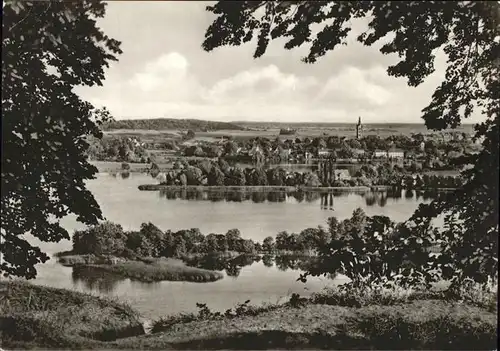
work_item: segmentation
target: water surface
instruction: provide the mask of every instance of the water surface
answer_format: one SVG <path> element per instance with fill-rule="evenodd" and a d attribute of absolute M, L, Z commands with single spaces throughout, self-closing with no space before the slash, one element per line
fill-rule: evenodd
<path fill-rule="evenodd" d="M 162 229 L 178 230 L 188 228 L 199 228 L 203 234 L 224 233 L 233 228 L 239 229 L 243 238 L 261 241 L 268 236 L 275 236 L 279 231 L 298 232 L 306 228 L 326 224 L 326 220 L 332 216 L 342 219 L 349 218 L 355 208 L 361 207 L 368 215 L 385 215 L 396 221 L 406 220 L 420 203 L 430 201 L 416 195 L 383 193 L 350 194 L 346 193 L 324 194 L 267 193 L 263 194 L 221 194 L 216 195 L 182 192 L 138 191 L 138 185 L 154 182 L 149 175 L 131 174 L 125 179 L 119 175 L 99 174 L 97 179 L 88 182 L 88 187 L 94 194 L 106 218 L 123 226 L 125 230 L 137 230 L 143 222 L 151 222 Z M 320 290 L 326 286 L 341 283 L 342 279 L 317 278 L 311 279 L 305 284 L 295 281 L 301 271 L 279 269 L 276 265 L 266 266 L 262 260 L 239 268 L 237 277 L 225 275 L 224 279 L 210 283 L 172 282 L 142 283 L 110 276 L 97 275 L 58 264 L 54 258 L 38 267 L 38 276 L 34 283 L 116 297 L 128 302 L 146 318 L 153 318 L 181 312 L 196 311 L 196 302 L 207 303 L 213 310 L 224 310 L 248 299 L 253 303 L 275 302 L 292 293 L 306 295 Z M 42 250 L 50 254 L 71 249 L 71 243 L 68 239 L 57 243 L 42 243 L 32 238 L 33 243 L 40 245 Z M 85 228 L 72 217 L 65 217 L 61 223 L 72 233 L 76 229 Z"/>

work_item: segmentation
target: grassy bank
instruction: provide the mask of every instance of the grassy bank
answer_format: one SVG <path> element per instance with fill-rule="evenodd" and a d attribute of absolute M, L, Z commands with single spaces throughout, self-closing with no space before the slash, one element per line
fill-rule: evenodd
<path fill-rule="evenodd" d="M 473 306 L 439 300 L 418 300 L 406 304 L 386 305 L 374 305 L 358 308 L 310 303 L 300 307 L 283 306 L 253 315 L 245 315 L 234 318 L 222 318 L 214 320 L 199 320 L 176 324 L 160 333 L 116 341 L 115 347 L 149 349 L 293 349 L 315 348 L 324 349 L 474 349 L 494 349 L 496 344 L 496 314 Z"/>
<path fill-rule="evenodd" d="M 486 291 L 476 287 L 465 287 L 451 295 L 446 291 L 417 291 L 405 289 L 330 289 L 314 295 L 308 299 L 292 295 L 290 301 L 282 305 L 271 305 L 259 307 L 242 304 L 222 314 L 210 311 L 207 306 L 201 305 L 198 314 L 186 314 L 158 320 L 154 324 L 153 335 L 117 341 L 117 345 L 124 347 L 145 348 L 204 349 L 303 349 L 307 348 L 340 349 L 495 349 L 497 322 L 496 318 L 497 304 L 496 288 Z M 195 338 L 190 330 L 198 330 Z"/>
<path fill-rule="evenodd" d="M 219 272 L 187 266 L 181 260 L 169 259 L 156 259 L 149 262 L 135 261 L 125 261 L 112 264 L 88 265 L 92 268 L 119 275 L 123 277 L 144 282 L 165 281 L 178 281 L 201 282 L 211 282 L 219 280 L 223 278 L 223 274 Z"/>
<path fill-rule="evenodd" d="M 144 330 L 137 313 L 128 306 L 124 304 L 86 294 L 65 290 L 33 285 L 28 283 L 17 281 L 2 281 L 0 285 L 1 296 L 0 301 L 1 346 L 5 348 L 53 347 L 62 348 L 99 348 L 103 341 L 110 341 L 118 338 L 144 334 Z"/>
<path fill-rule="evenodd" d="M 101 256 L 89 254 L 80 255 L 69 252 L 67 253 L 62 253 L 56 254 L 59 263 L 65 266 L 86 265 L 91 265 L 112 264 L 125 261 L 125 259 L 112 256 Z"/>

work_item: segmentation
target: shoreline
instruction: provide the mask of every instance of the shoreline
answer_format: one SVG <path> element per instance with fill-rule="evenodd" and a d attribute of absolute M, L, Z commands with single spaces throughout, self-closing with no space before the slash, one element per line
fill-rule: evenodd
<path fill-rule="evenodd" d="M 362 191 L 368 191 L 373 189 L 382 190 L 390 188 L 390 186 L 373 186 L 371 187 L 367 186 L 345 187 L 318 187 L 296 186 L 215 186 L 193 185 L 188 185 L 184 186 L 180 185 L 147 184 L 137 186 L 140 191 L 155 191 L 163 189 L 179 190 L 184 189 L 207 190 L 221 191 L 226 190 L 231 190 L 272 191 L 314 191 L 337 190 Z"/>
<path fill-rule="evenodd" d="M 290 192 L 294 191 L 317 192 L 321 192 L 333 190 L 356 192 L 379 191 L 387 190 L 393 188 L 393 186 L 387 185 L 361 186 L 355 186 L 351 187 L 347 186 L 343 187 L 319 187 L 297 186 L 216 186 L 194 185 L 175 185 L 153 184 L 144 184 L 137 187 L 141 191 L 156 191 L 164 189 L 173 190 L 178 190 L 187 189 L 207 191 L 241 190 L 260 191 L 283 191 Z M 422 189 L 410 189 L 413 191 L 424 191 L 428 190 L 443 191 L 450 191 L 457 190 L 457 188 L 424 188 Z"/>

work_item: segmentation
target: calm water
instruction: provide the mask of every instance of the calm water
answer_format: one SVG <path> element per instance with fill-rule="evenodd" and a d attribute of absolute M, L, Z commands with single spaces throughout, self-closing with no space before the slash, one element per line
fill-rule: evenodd
<path fill-rule="evenodd" d="M 126 178 L 101 173 L 97 179 L 89 182 L 88 187 L 94 194 L 106 218 L 123 226 L 125 230 L 138 229 L 142 222 L 151 222 L 163 229 L 179 230 L 186 228 L 199 228 L 202 233 L 224 233 L 233 228 L 239 228 L 243 237 L 259 241 L 270 235 L 275 236 L 279 231 L 298 232 L 306 228 L 325 224 L 328 217 L 335 216 L 340 219 L 349 218 L 355 208 L 360 207 L 369 215 L 386 215 L 396 222 L 408 218 L 420 203 L 430 201 L 405 194 L 335 194 L 331 195 L 311 194 L 236 194 L 232 193 L 218 194 L 183 192 L 144 192 L 137 189 L 138 185 L 154 182 L 149 175 L 133 174 Z M 312 279 L 305 284 L 295 281 L 301 271 L 267 266 L 261 261 L 242 267 L 237 277 L 226 276 L 222 280 L 210 283 L 169 282 L 141 283 L 115 277 L 98 276 L 59 265 L 54 258 L 38 267 L 38 276 L 34 283 L 116 297 L 130 303 L 148 319 L 181 312 L 196 311 L 196 302 L 207 303 L 213 310 L 224 310 L 248 299 L 253 303 L 274 302 L 294 292 L 306 295 L 320 290 L 326 286 L 342 282 L 342 277 L 335 280 L 324 278 Z M 33 243 L 40 245 L 44 251 L 52 255 L 57 252 L 71 249 L 71 242 L 67 240 L 57 243 L 42 243 L 32 238 Z M 63 218 L 63 225 L 71 232 L 85 227 L 73 217 Z"/>

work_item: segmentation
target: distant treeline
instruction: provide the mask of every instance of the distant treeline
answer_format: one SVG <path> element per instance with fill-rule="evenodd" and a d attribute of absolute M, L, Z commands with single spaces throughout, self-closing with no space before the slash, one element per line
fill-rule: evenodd
<path fill-rule="evenodd" d="M 130 129 L 153 130 L 182 129 L 189 129 L 195 131 L 227 130 L 243 130 L 244 128 L 235 124 L 222 122 L 200 120 L 194 119 L 183 119 L 161 118 L 154 119 L 144 119 L 124 120 L 112 121 L 106 124 L 103 128 L 104 130 L 119 129 Z"/>

